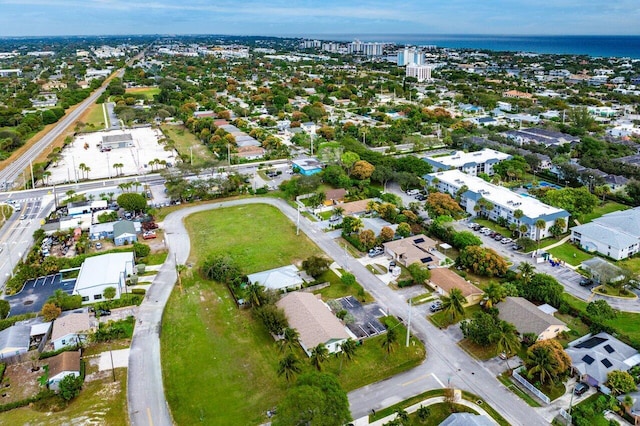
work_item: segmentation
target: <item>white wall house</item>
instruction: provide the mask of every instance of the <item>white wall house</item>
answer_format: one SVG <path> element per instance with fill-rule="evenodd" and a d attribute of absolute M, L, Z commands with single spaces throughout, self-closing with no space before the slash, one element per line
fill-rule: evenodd
<path fill-rule="evenodd" d="M 124 253 L 113 253 L 87 258 L 82 265 L 72 294 L 81 295 L 83 303 L 93 303 L 104 299 L 104 290 L 109 287 L 114 287 L 116 291 L 115 299 L 119 298 L 121 293 L 125 291 L 126 282 L 127 276 L 133 273 L 134 269 L 134 256 L 133 252 L 126 252 Z"/>
<path fill-rule="evenodd" d="M 457 169 L 429 174 L 424 176 L 425 180 L 436 187 L 440 192 L 447 193 L 454 197 L 461 188 L 466 187 L 465 191 L 460 195 L 461 199 L 460 204 L 472 216 L 485 215 L 492 220 L 497 221 L 499 217 L 506 219 L 508 223 L 515 223 L 519 228 L 522 224 L 527 226 L 527 232 L 523 235 L 532 239 L 541 239 L 551 236 L 549 228 L 555 224 L 556 219 L 561 218 L 565 220 L 564 232 L 567 226 L 570 215 L 567 211 L 543 203 L 537 199 L 516 193 L 504 187 L 489 183 L 480 178 L 465 174 Z M 476 212 L 476 206 L 482 198 L 493 205 L 493 209 L 487 211 L 484 207 Z M 535 223 L 539 220 L 545 221 L 545 227 L 540 229 L 536 228 Z M 521 210 L 524 215 L 519 219 L 515 218 L 513 213 L 517 210 Z"/>
<path fill-rule="evenodd" d="M 571 228 L 571 240 L 585 250 L 592 252 L 594 251 L 611 258 L 615 260 L 619 260 L 627 258 L 640 251 L 640 206 L 636 208 L 607 214 L 588 223 Z"/>

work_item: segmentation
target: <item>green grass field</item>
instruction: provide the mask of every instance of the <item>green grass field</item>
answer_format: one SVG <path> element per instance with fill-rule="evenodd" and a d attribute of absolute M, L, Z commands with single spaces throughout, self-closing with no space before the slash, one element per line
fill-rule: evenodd
<path fill-rule="evenodd" d="M 562 260 L 571 265 L 576 266 L 580 265 L 584 261 L 588 260 L 594 257 L 594 255 L 584 252 L 574 245 L 568 242 L 561 245 L 547 250 L 551 255 Z"/>
<path fill-rule="evenodd" d="M 445 313 L 444 311 L 439 311 L 427 318 L 435 325 L 442 328 L 446 328 L 451 325 L 458 323 L 464 319 L 468 319 L 472 318 L 475 313 L 481 311 L 482 309 L 479 304 L 475 304 L 465 308 L 465 316 L 452 319 L 450 314 Z"/>
<path fill-rule="evenodd" d="M 258 424 L 267 421 L 266 411 L 276 406 L 283 398 L 288 387 L 285 379 L 277 376 L 277 366 L 281 356 L 276 344 L 263 325 L 253 317 L 251 310 L 238 310 L 225 285 L 203 280 L 194 270 L 184 280 L 184 294 L 175 289 L 165 310 L 161 345 L 164 381 L 167 399 L 177 425 L 206 424 L 235 425 Z M 321 252 L 306 236 L 295 236 L 295 226 L 271 206 L 252 205 L 198 213 L 185 220 L 191 236 L 192 250 L 191 260 L 198 266 L 209 255 L 228 253 L 240 262 L 244 273 L 251 273 L 292 263 Z M 368 340 L 358 348 L 355 359 L 340 366 L 340 360 L 332 358 L 325 363 L 324 371 L 335 374 L 344 389 L 348 391 L 385 378 L 420 364 L 425 356 L 424 346 L 414 339 L 408 348 L 401 345 L 407 332 L 401 324 L 398 328 L 399 341 L 391 355 L 383 351 L 380 337 Z M 312 368 L 301 349 L 296 351 L 305 372 Z M 268 232 L 263 228 L 268 223 Z"/>
<path fill-rule="evenodd" d="M 149 100 L 153 100 L 154 95 L 159 94 L 160 92 L 160 88 L 156 87 L 140 87 L 138 88 L 130 88 L 126 89 L 126 93 L 138 94 L 138 95 L 142 94 L 143 95 Z"/>
<path fill-rule="evenodd" d="M 208 164 L 215 163 L 217 160 L 211 151 L 205 146 L 187 129 L 183 126 L 164 125 L 161 127 L 163 132 L 167 137 L 175 142 L 175 147 L 179 154 L 189 156 L 190 159 L 193 152 L 193 166 L 201 166 Z"/>
<path fill-rule="evenodd" d="M 0 426 L 28 425 L 94 424 L 120 426 L 128 423 L 126 395 L 127 371 L 123 369 L 116 369 L 116 382 L 112 381 L 111 374 L 106 378 L 84 383 L 82 390 L 79 396 L 70 403 L 65 409 L 53 413 L 47 410 L 38 410 L 34 407 L 24 407 L 4 412 L 0 415 Z"/>
<path fill-rule="evenodd" d="M 629 207 L 619 203 L 611 201 L 609 201 L 597 207 L 589 214 L 584 215 L 580 215 L 577 219 L 581 224 L 587 223 L 591 221 L 596 218 L 603 216 L 605 214 L 617 211 L 624 210 L 628 209 Z"/>
<path fill-rule="evenodd" d="M 191 249 L 190 260 L 197 265 L 210 256 L 218 254 L 228 254 L 240 263 L 243 273 L 249 274 L 302 261 L 313 255 L 322 255 L 321 250 L 303 234 L 295 235 L 295 225 L 274 207 L 260 204 L 213 210 L 194 214 L 185 223 L 191 239 Z"/>
<path fill-rule="evenodd" d="M 82 129 L 85 131 L 99 131 L 104 130 L 106 126 L 105 121 L 105 116 L 103 110 L 103 104 L 95 104 L 91 106 L 89 111 L 85 117 L 85 121 L 86 127 Z"/>

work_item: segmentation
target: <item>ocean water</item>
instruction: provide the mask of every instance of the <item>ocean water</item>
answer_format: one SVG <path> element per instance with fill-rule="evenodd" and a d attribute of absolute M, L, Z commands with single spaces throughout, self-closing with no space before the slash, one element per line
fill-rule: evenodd
<path fill-rule="evenodd" d="M 543 53 L 548 54 L 568 54 L 587 55 L 595 57 L 623 57 L 640 58 L 640 35 L 636 36 L 532 36 L 510 35 L 429 35 L 407 34 L 343 34 L 339 35 L 326 35 L 314 37 L 320 39 L 330 40 L 351 41 L 355 39 L 371 42 L 391 42 L 403 45 L 434 45 L 439 47 L 501 51 Z"/>

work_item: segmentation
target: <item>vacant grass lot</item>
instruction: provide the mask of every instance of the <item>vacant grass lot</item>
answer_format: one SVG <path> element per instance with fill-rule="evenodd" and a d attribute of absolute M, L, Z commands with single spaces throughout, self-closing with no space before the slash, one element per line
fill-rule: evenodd
<path fill-rule="evenodd" d="M 200 166 L 215 163 L 217 160 L 211 151 L 205 146 L 187 129 L 183 126 L 177 125 L 163 125 L 161 128 L 163 132 L 167 137 L 175 142 L 175 147 L 180 155 L 188 155 L 191 159 L 191 151 L 193 154 L 193 166 Z"/>
<path fill-rule="evenodd" d="M 580 215 L 577 220 L 582 224 L 590 222 L 594 219 L 615 211 L 625 210 L 629 208 L 628 206 L 615 202 L 609 201 L 597 207 L 589 214 L 584 215 Z"/>
<path fill-rule="evenodd" d="M 167 399 L 177 425 L 201 424 L 236 425 L 258 424 L 267 421 L 266 411 L 277 406 L 284 396 L 288 387 L 284 378 L 277 376 L 277 366 L 282 355 L 262 324 L 253 317 L 251 310 L 238 310 L 225 286 L 201 279 L 195 270 L 183 279 L 184 293 L 174 291 L 165 310 L 161 344 L 164 380 Z M 191 259 L 197 266 L 209 255 L 228 253 L 240 262 L 246 274 L 303 260 L 313 254 L 320 254 L 320 250 L 304 236 L 296 236 L 294 226 L 274 207 L 254 205 L 198 213 L 188 218 L 185 223 L 191 235 L 192 251 Z M 380 337 L 368 340 L 357 351 L 355 359 L 350 362 L 332 358 L 324 364 L 324 371 L 335 374 L 343 387 L 348 391 L 408 369 L 420 364 L 425 357 L 424 347 L 414 339 L 408 349 L 402 344 L 406 332 L 400 324 L 398 330 L 399 341 L 391 355 L 383 351 Z M 313 368 L 300 349 L 297 353 L 305 372 Z M 268 232 L 263 228 L 268 223 Z"/>
<path fill-rule="evenodd" d="M 69 425 L 92 424 L 120 426 L 128 423 L 128 417 L 126 399 L 126 392 L 127 372 L 125 368 L 116 369 L 116 381 L 113 383 L 111 373 L 106 378 L 84 383 L 82 390 L 79 396 L 70 403 L 64 410 L 53 413 L 45 409 L 37 411 L 34 407 L 24 407 L 5 412 L 0 415 L 0 426 L 29 425 L 33 426 L 58 425 Z"/>
<path fill-rule="evenodd" d="M 194 214 L 185 222 L 191 238 L 191 252 L 189 260 L 198 265 L 210 256 L 218 254 L 228 254 L 240 263 L 243 273 L 249 274 L 294 263 L 299 263 L 313 255 L 322 255 L 322 251 L 302 233 L 298 237 L 295 233 L 295 225 L 291 222 L 274 207 L 263 205 L 250 205 L 214 210 Z"/>
<path fill-rule="evenodd" d="M 103 130 L 106 126 L 105 120 L 105 116 L 103 110 L 103 104 L 95 104 L 90 107 L 88 112 L 86 116 L 86 122 L 85 120 L 86 127 L 82 130 L 87 131 L 98 131 Z"/>
<path fill-rule="evenodd" d="M 130 88 L 126 89 L 126 93 L 141 94 L 145 96 L 148 100 L 153 100 L 153 96 L 160 93 L 160 88 L 156 87 L 138 87 L 134 88 Z"/>
<path fill-rule="evenodd" d="M 372 302 L 374 300 L 372 296 L 364 290 L 364 288 L 357 282 L 351 286 L 344 284 L 338 276 L 330 268 L 317 278 L 317 283 L 330 282 L 331 285 L 315 292 L 315 294 L 320 294 L 323 300 L 336 299 L 348 296 L 353 296 L 361 302 L 366 303 Z"/>
<path fill-rule="evenodd" d="M 568 242 L 561 245 L 547 250 L 548 252 L 556 258 L 563 260 L 567 263 L 574 266 L 578 266 L 584 261 L 588 260 L 594 257 L 593 255 L 585 252 L 580 249 L 574 245 Z"/>

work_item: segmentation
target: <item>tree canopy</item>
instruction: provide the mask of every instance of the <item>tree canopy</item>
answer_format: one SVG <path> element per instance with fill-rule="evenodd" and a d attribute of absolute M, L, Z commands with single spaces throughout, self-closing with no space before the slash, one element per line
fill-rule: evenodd
<path fill-rule="evenodd" d="M 127 211 L 136 212 L 144 212 L 147 206 L 147 201 L 143 195 L 135 193 L 124 193 L 117 197 L 117 202 L 120 207 Z"/>
<path fill-rule="evenodd" d="M 470 270 L 477 274 L 490 277 L 495 276 L 501 276 L 505 274 L 508 268 L 507 261 L 491 248 L 476 246 L 468 246 L 460 251 L 460 255 L 456 260 L 457 265 Z"/>

